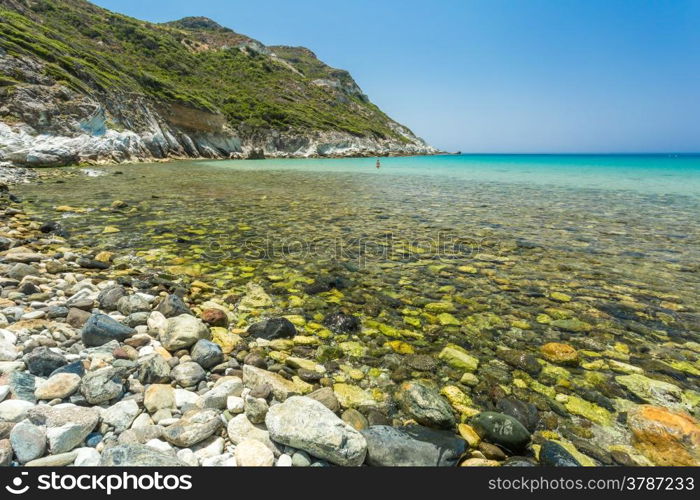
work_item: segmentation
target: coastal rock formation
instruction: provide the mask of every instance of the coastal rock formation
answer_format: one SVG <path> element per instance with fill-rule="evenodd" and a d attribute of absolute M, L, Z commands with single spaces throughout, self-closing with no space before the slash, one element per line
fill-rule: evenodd
<path fill-rule="evenodd" d="M 153 24 L 118 15 L 82 0 L 1 0 L 0 11 L 0 166 L 59 166 L 82 162 L 118 162 L 175 158 L 243 158 L 430 154 L 436 150 L 375 107 L 347 72 L 324 65 L 310 50 L 298 47 L 269 47 L 205 18 L 188 18 L 167 24 Z"/>

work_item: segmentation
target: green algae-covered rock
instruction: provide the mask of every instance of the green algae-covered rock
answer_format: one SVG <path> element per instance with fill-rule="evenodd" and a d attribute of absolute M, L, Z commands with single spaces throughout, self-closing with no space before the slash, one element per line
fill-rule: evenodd
<path fill-rule="evenodd" d="M 678 387 L 670 383 L 652 379 L 640 374 L 629 374 L 615 377 L 615 380 L 636 396 L 646 402 L 663 406 L 677 406 L 682 400 L 682 390 Z"/>
<path fill-rule="evenodd" d="M 478 368 L 479 362 L 478 358 L 471 355 L 464 349 L 462 347 L 452 344 L 448 344 L 440 353 L 438 357 L 450 366 L 454 368 L 463 370 L 469 372 L 474 372 Z"/>
<path fill-rule="evenodd" d="M 376 406 L 376 402 L 373 398 L 371 394 L 359 387 L 353 385 L 342 383 L 337 383 L 332 387 L 336 397 L 343 408 L 363 408 Z"/>
<path fill-rule="evenodd" d="M 612 424 L 613 420 L 613 414 L 606 409 L 585 400 L 576 396 L 570 395 L 564 403 L 564 405 L 569 412 L 583 417 L 597 424 L 608 426 Z"/>

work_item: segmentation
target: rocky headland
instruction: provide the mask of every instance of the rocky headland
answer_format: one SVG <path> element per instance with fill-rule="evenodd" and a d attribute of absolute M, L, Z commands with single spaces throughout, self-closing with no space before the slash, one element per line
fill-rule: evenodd
<path fill-rule="evenodd" d="M 152 24 L 116 14 L 81 0 L 0 0 L 0 166 L 44 166 L 147 161 L 176 158 L 231 158 L 372 156 L 434 154 L 436 150 L 374 106 L 347 72 L 330 67 L 318 60 L 312 51 L 299 47 L 269 47 L 205 18 L 188 18 L 165 24 Z"/>

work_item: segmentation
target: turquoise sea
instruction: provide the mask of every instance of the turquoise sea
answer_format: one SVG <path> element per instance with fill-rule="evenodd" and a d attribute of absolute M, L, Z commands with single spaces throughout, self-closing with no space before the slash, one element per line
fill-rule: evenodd
<path fill-rule="evenodd" d="M 614 155 L 451 155 L 385 158 L 381 159 L 381 170 L 375 174 L 388 175 L 428 175 L 477 182 L 497 182 L 590 189 L 629 190 L 642 193 L 700 195 L 700 155 L 682 154 L 670 154 L 638 155 L 618 154 Z M 330 172 L 371 173 L 375 171 L 375 159 L 310 159 L 250 161 L 202 162 L 219 168 L 281 170 L 301 170 L 309 172 Z"/>

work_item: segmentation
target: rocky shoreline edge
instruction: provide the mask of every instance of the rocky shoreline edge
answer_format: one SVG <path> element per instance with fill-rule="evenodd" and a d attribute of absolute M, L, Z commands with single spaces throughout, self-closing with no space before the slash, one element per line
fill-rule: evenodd
<path fill-rule="evenodd" d="M 659 464 L 697 465 L 700 447 L 700 426 L 690 415 L 658 406 L 638 405 L 630 410 L 625 419 L 634 436 L 636 449 L 616 450 L 596 461 L 537 430 L 538 412 L 534 405 L 510 399 L 496 411 L 480 411 L 470 407 L 468 398 L 454 384 L 440 388 L 418 378 L 398 384 L 391 400 L 352 384 L 336 383 L 325 375 L 333 361 L 323 361 L 320 338 L 297 329 L 293 318 L 274 314 L 272 297 L 258 285 L 250 282 L 245 295 L 213 297 L 206 282 L 174 282 L 159 278 L 157 270 L 131 268 L 129 256 L 71 248 L 55 222 L 38 220 L 26 214 L 21 200 L 4 187 L 0 203 L 0 465 L 49 466 L 483 466 L 570 466 L 602 464 L 649 465 L 648 455 Z M 323 323 L 336 334 L 357 332 L 360 319 L 339 312 L 328 315 Z M 473 378 L 474 358 L 455 345 L 442 350 L 439 359 L 464 369 Z M 234 323 L 234 311 L 248 311 L 254 320 L 243 328 Z M 552 357 L 565 362 L 569 351 L 553 346 Z M 349 341 L 341 348 L 340 357 L 350 354 L 356 343 Z M 433 357 L 413 360 L 435 363 Z"/>

